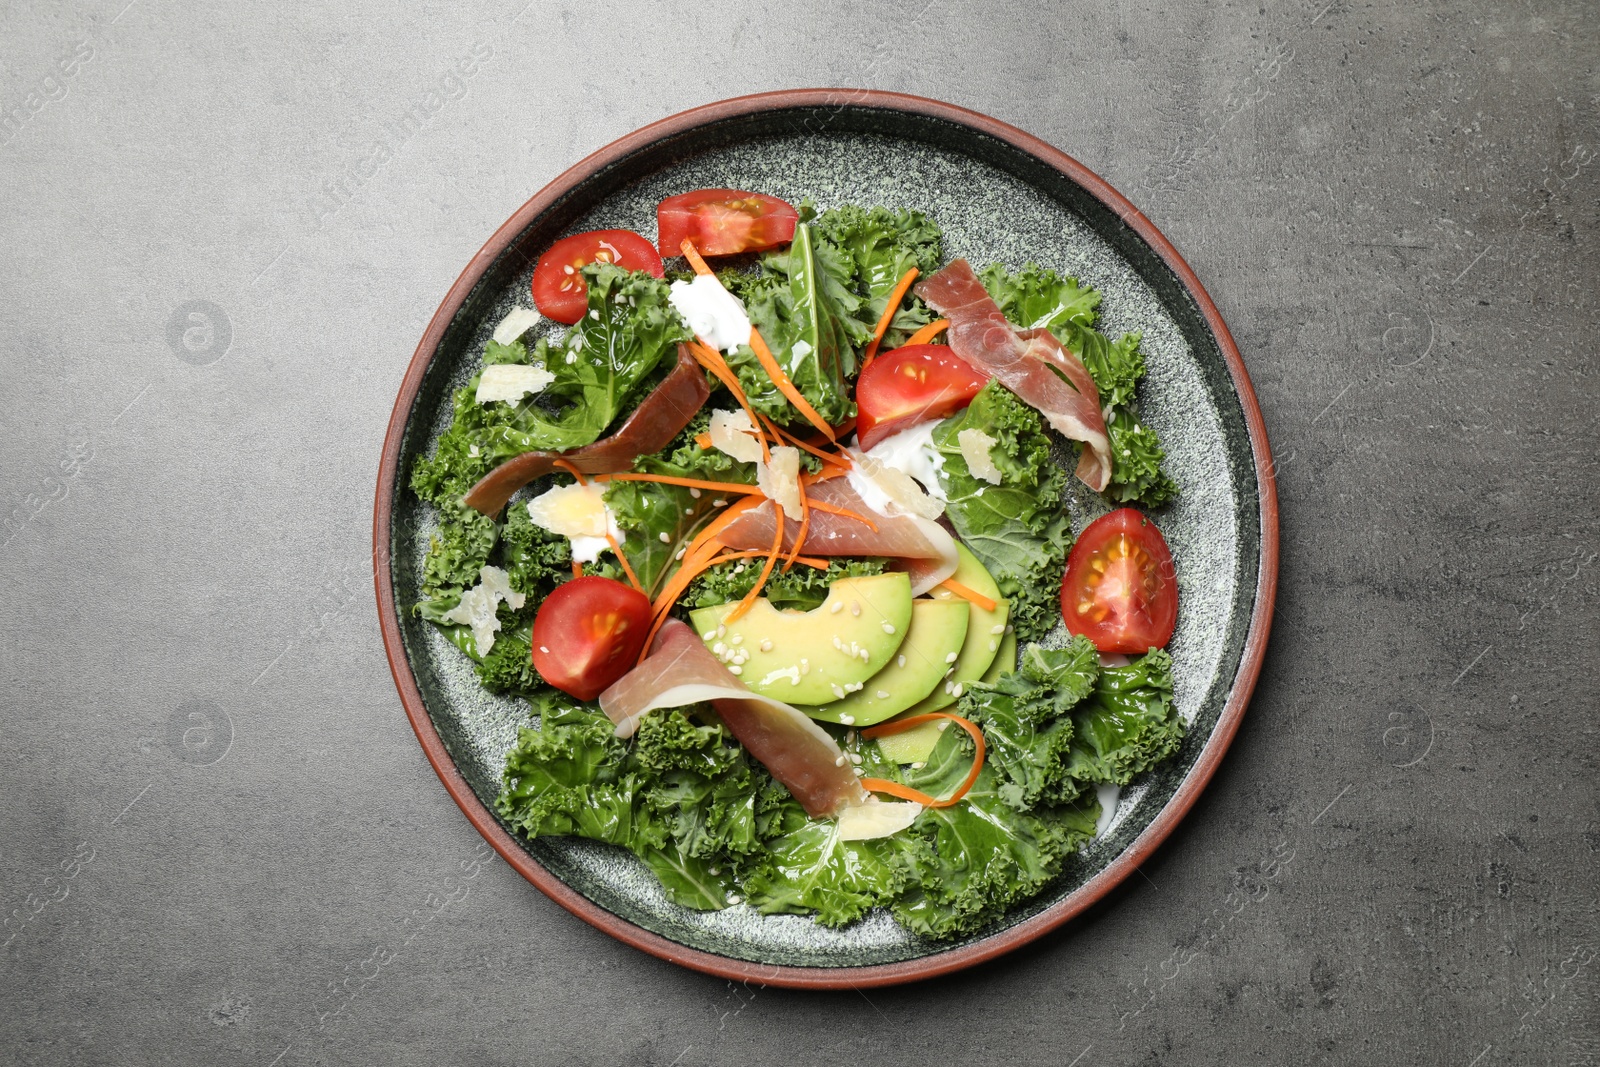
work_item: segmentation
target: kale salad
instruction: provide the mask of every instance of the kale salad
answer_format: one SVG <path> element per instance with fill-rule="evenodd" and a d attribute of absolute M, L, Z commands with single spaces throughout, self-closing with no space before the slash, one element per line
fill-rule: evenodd
<path fill-rule="evenodd" d="M 822 211 L 744 190 L 699 189 L 661 201 L 656 242 L 627 230 L 592 230 L 555 241 L 537 261 L 530 297 L 498 324 L 433 453 L 414 465 L 410 488 L 438 512 L 414 609 L 470 659 L 485 690 L 526 700 L 532 714 L 506 758 L 496 814 L 522 836 L 580 836 L 628 850 L 651 870 L 672 902 L 696 910 L 743 907 L 844 926 L 881 907 L 914 933 L 941 939 L 975 932 L 1043 889 L 1096 833 L 1103 797 L 1175 753 L 1184 735 L 1167 651 L 1179 609 L 1172 555 L 1148 513 L 1176 495 L 1158 438 L 1139 418 L 1140 335 L 1098 332 L 1098 292 L 1050 269 L 945 261 L 937 221 L 915 210 L 845 205 Z M 1107 511 L 1075 537 L 1063 499 L 1073 476 L 1104 498 Z"/>

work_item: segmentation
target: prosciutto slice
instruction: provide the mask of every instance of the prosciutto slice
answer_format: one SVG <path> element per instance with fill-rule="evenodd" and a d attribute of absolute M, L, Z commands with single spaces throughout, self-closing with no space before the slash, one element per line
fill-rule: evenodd
<path fill-rule="evenodd" d="M 856 519 L 813 508 L 801 552 L 817 556 L 885 556 L 900 559 L 910 578 L 914 597 L 923 594 L 954 574 L 958 561 L 955 541 L 939 523 L 911 514 L 884 516 L 871 509 L 846 477 L 834 477 L 807 487 L 807 499 L 869 517 L 877 530 Z M 737 518 L 718 535 L 723 544 L 734 550 L 769 550 L 774 540 L 776 515 L 772 501 L 766 501 Z M 801 525 L 796 519 L 785 518 L 784 551 L 792 549 Z"/>
<path fill-rule="evenodd" d="M 554 470 L 558 459 L 585 473 L 610 473 L 629 469 L 639 457 L 665 448 L 701 408 L 710 395 L 704 373 L 685 345 L 679 345 L 677 365 L 613 434 L 593 443 L 567 452 L 529 452 L 506 461 L 487 474 L 463 497 L 463 503 L 492 518 L 500 513 L 517 490 Z"/>
<path fill-rule="evenodd" d="M 651 710 L 709 701 L 737 741 L 790 791 L 812 817 L 831 817 L 851 806 L 867 803 L 868 797 L 848 760 L 829 734 L 794 707 L 750 691 L 714 655 L 687 624 L 670 618 L 659 632 L 648 657 L 599 696 L 600 707 L 615 724 L 617 737 L 632 736 L 641 718 Z"/>
<path fill-rule="evenodd" d="M 1075 475 L 1096 491 L 1103 491 L 1112 473 L 1109 442 L 1095 384 L 1081 360 L 1045 329 L 1020 330 L 1010 324 L 965 259 L 958 259 L 916 285 L 917 294 L 949 321 L 949 345 L 958 356 L 995 378 L 1042 414 L 1053 427 L 1067 437 L 1085 444 Z"/>

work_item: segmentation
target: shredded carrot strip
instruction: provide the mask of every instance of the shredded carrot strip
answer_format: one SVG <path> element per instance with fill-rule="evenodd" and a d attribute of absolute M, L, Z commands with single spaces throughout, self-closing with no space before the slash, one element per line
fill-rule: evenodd
<path fill-rule="evenodd" d="M 702 450 L 707 450 L 713 447 L 709 433 L 700 433 L 695 438 L 695 444 Z"/>
<path fill-rule="evenodd" d="M 709 275 L 713 273 L 700 255 L 690 239 L 686 238 L 681 242 L 680 249 L 696 274 L 701 275 Z"/>
<path fill-rule="evenodd" d="M 811 516 L 810 504 L 805 486 L 802 484 L 797 487 L 801 508 L 801 518 L 794 545 L 784 562 L 783 573 L 788 573 L 792 568 L 806 539 L 808 533 Z M 786 526 L 787 516 L 781 515 L 781 509 L 775 508 L 775 517 Z"/>
<path fill-rule="evenodd" d="M 818 413 L 794 385 L 780 366 L 756 328 L 752 326 L 749 344 L 768 376 L 786 398 L 809 422 L 823 433 L 831 442 L 835 440 L 833 428 Z"/>
<path fill-rule="evenodd" d="M 948 328 L 950 320 L 944 319 L 937 319 L 918 330 L 908 338 L 904 347 L 930 343 L 934 337 Z"/>
<path fill-rule="evenodd" d="M 760 422 L 746 395 L 740 386 L 736 377 L 719 352 L 698 340 L 689 346 L 692 355 L 704 367 L 712 372 L 730 392 L 743 409 L 752 423 L 757 429 L 757 436 L 765 458 L 771 458 L 764 435 L 760 434 Z"/>
<path fill-rule="evenodd" d="M 750 609 L 764 587 L 781 553 L 781 548 L 786 522 L 780 515 L 776 525 L 774 541 L 762 570 L 755 584 L 735 608 L 724 618 L 724 622 L 736 621 Z"/>
<path fill-rule="evenodd" d="M 950 578 L 940 583 L 941 587 L 945 588 L 989 612 L 994 611 L 998 605 L 996 601 Z"/>
<path fill-rule="evenodd" d="M 864 371 L 875 358 L 881 341 L 906 294 L 919 272 L 916 267 L 912 267 L 901 278 L 890 295 L 884 311 L 875 328 L 873 336 L 865 349 L 860 369 Z"/>
<path fill-rule="evenodd" d="M 775 440 L 787 442 L 811 454 L 827 465 L 840 466 L 848 469 L 850 465 L 849 461 L 841 455 L 827 453 L 781 429 L 768 416 L 762 415 L 760 420 Z"/>
<path fill-rule="evenodd" d="M 617 557 L 631 585 L 639 592 L 644 594 L 644 589 L 617 540 L 608 530 L 606 536 L 610 546 Z"/>
<path fill-rule="evenodd" d="M 744 483 L 728 482 L 643 473 L 624 473 L 600 474 L 594 479 L 598 482 L 621 481 L 636 481 L 675 485 L 729 493 L 737 495 L 752 494 L 761 494 L 761 490 L 756 486 Z"/>
<path fill-rule="evenodd" d="M 876 524 L 864 516 L 854 511 L 837 506 L 813 501 L 810 506 L 825 513 L 837 515 L 855 520 L 864 524 L 874 533 L 879 532 Z"/>
<path fill-rule="evenodd" d="M 802 473 L 799 480 L 808 487 L 812 485 L 838 477 L 847 475 L 849 468 L 841 466 L 826 466 L 820 471 L 814 474 Z"/>
<path fill-rule="evenodd" d="M 572 464 L 565 459 L 557 458 L 552 462 L 552 466 L 565 471 L 575 477 L 579 484 L 588 484 L 588 480 L 583 472 L 578 469 Z"/>
<path fill-rule="evenodd" d="M 893 782 L 875 778 L 861 778 L 861 785 L 869 791 L 885 793 L 920 803 L 929 808 L 951 807 L 964 797 L 976 781 L 981 771 L 986 755 L 986 743 L 981 729 L 969 720 L 950 712 L 933 712 L 884 723 L 861 731 L 861 737 L 870 740 L 903 732 L 930 721 L 949 719 L 964 728 L 975 739 L 976 755 L 971 769 L 963 784 L 954 791 L 950 797 L 940 800 L 918 790 Z"/>
<path fill-rule="evenodd" d="M 648 655 L 655 636 L 663 625 L 677 599 L 723 546 L 717 536 L 744 512 L 759 505 L 755 497 L 742 497 L 726 509 L 702 529 L 685 549 L 683 561 L 652 604 L 653 624 L 639 655 L 640 662 Z"/>
<path fill-rule="evenodd" d="M 573 574 L 574 579 L 583 577 L 583 571 L 582 564 L 574 559 L 571 565 Z"/>

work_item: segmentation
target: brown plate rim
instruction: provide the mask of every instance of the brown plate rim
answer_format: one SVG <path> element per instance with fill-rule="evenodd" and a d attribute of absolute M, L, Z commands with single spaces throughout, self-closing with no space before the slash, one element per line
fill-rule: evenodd
<path fill-rule="evenodd" d="M 467 818 L 509 865 L 563 908 L 613 937 L 658 958 L 725 979 L 791 988 L 856 989 L 898 984 L 948 974 L 999 957 L 1059 927 L 1091 907 L 1125 879 L 1173 832 L 1207 785 L 1238 730 L 1261 668 L 1271 624 L 1278 569 L 1278 513 L 1273 466 L 1264 421 L 1241 355 L 1210 295 L 1175 247 L 1141 211 L 1094 172 L 1050 144 L 992 117 L 942 101 L 885 91 L 846 89 L 796 89 L 742 96 L 692 108 L 643 127 L 590 154 L 546 185 L 493 234 L 456 280 L 429 323 L 407 368 L 389 423 L 383 447 L 374 508 L 374 577 L 383 645 L 405 712 L 432 767 Z M 1223 709 L 1199 757 L 1176 792 L 1142 833 L 1108 866 L 1049 909 L 990 937 L 928 956 L 887 964 L 838 968 L 789 966 L 745 961 L 685 946 L 616 916 L 571 888 L 531 857 L 479 799 L 455 765 L 427 711 L 404 649 L 391 571 L 391 527 L 405 429 L 427 369 L 445 331 L 484 272 L 526 227 L 578 183 L 651 144 L 709 123 L 763 112 L 818 107 L 854 107 L 904 112 L 965 126 L 1015 147 L 1066 176 L 1115 213 L 1157 253 L 1195 301 L 1224 358 L 1241 405 L 1251 445 L 1258 487 L 1261 537 L 1255 603 L 1237 671 Z"/>

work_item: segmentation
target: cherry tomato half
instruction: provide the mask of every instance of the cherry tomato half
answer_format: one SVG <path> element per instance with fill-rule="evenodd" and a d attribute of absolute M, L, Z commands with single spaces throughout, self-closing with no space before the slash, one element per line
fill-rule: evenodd
<path fill-rule="evenodd" d="M 630 670 L 642 650 L 651 625 L 651 603 L 641 592 L 614 580 L 590 574 L 559 585 L 540 606 L 531 631 L 532 665 L 548 683 L 584 701 L 593 699 Z"/>
<path fill-rule="evenodd" d="M 666 198 L 658 207 L 658 247 L 663 257 L 680 256 L 683 239 L 691 239 L 701 256 L 714 256 L 769 249 L 793 240 L 798 214 L 795 208 L 783 200 L 762 194 L 730 189 L 703 189 Z"/>
<path fill-rule="evenodd" d="M 1175 629 L 1178 603 L 1178 589 L 1170 550 L 1158 528 L 1136 509 L 1123 508 L 1097 519 L 1086 528 L 1070 552 L 1062 584 L 1061 605 L 1066 628 L 1073 634 L 1088 636 L 1100 652 L 1134 655 L 1167 645 Z"/>
<path fill-rule="evenodd" d="M 593 261 L 612 263 L 629 270 L 643 270 L 658 278 L 664 277 L 664 264 L 649 241 L 635 232 L 624 230 L 596 230 L 569 236 L 554 243 L 538 260 L 531 282 L 532 296 L 539 313 L 559 323 L 574 324 L 582 317 L 587 307 L 587 286 L 578 270 Z"/>
<path fill-rule="evenodd" d="M 859 446 L 865 451 L 884 439 L 919 422 L 943 418 L 967 406 L 990 378 L 954 354 L 947 345 L 902 346 L 877 358 L 862 371 L 857 386 Z"/>

